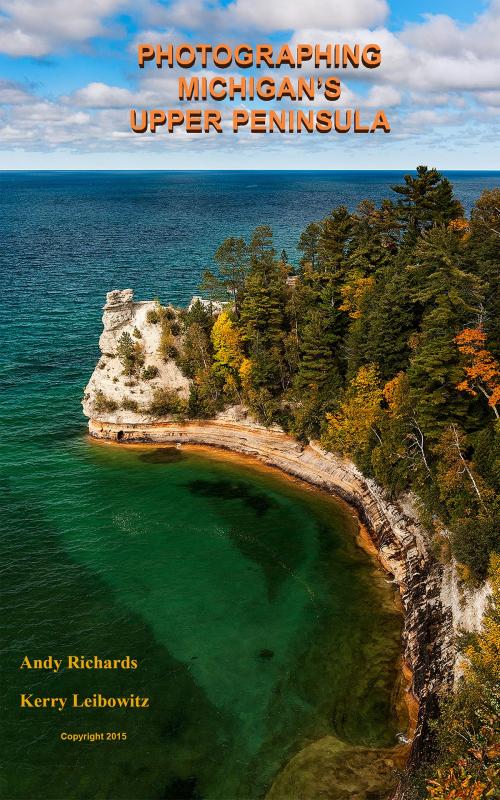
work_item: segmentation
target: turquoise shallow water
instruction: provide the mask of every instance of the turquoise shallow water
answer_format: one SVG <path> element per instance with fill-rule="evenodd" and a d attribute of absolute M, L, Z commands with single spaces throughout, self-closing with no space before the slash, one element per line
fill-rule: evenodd
<path fill-rule="evenodd" d="M 367 173 L 350 176 L 335 174 L 42 174 L 0 174 L 0 322 L 3 344 L 0 355 L 2 449 L 0 459 L 3 638 L 2 675 L 3 716 L 0 791 L 6 798 L 121 798 L 204 798 L 218 800 L 262 797 L 280 767 L 305 744 L 330 733 L 352 744 L 392 745 L 397 726 L 391 706 L 402 619 L 394 611 L 390 587 L 354 542 L 352 519 L 333 502 L 284 478 L 237 462 L 200 453 L 106 447 L 87 441 L 80 406 L 81 393 L 95 362 L 103 294 L 111 288 L 133 286 L 139 295 L 186 303 L 220 239 L 266 221 L 277 227 L 277 244 L 292 253 L 300 228 L 341 201 L 352 205 L 365 195 L 380 198 L 399 176 Z M 150 695 L 151 710 L 38 712 L 18 709 L 20 691 L 48 694 Z M 18 669 L 22 656 L 79 654 L 139 658 L 136 672 L 73 672 L 26 675 Z M 128 742 L 72 745 L 58 741 L 60 731 L 127 730 Z M 462 198 L 470 204 L 481 188 L 497 183 L 497 177 L 477 174 L 461 179 Z"/>

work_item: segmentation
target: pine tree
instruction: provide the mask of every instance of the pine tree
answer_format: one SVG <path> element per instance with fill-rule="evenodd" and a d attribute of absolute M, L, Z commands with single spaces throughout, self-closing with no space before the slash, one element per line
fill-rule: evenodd
<path fill-rule="evenodd" d="M 335 209 L 321 222 L 317 248 L 318 254 L 318 263 L 316 268 L 322 273 L 334 277 L 340 283 L 348 268 L 348 248 L 354 228 L 354 222 L 352 217 L 345 206 L 340 206 Z"/>
<path fill-rule="evenodd" d="M 220 245 L 215 254 L 214 259 L 218 266 L 220 280 L 225 290 L 233 299 L 236 316 L 239 316 L 240 296 L 242 292 L 248 268 L 248 252 L 246 244 L 243 239 L 234 237 L 229 237 Z"/>
<path fill-rule="evenodd" d="M 262 226 L 255 230 L 249 246 L 250 265 L 241 310 L 241 329 L 243 340 L 253 364 L 252 377 L 254 388 L 265 387 L 272 393 L 284 389 L 288 379 L 284 354 L 286 285 L 285 274 L 276 260 L 272 242 L 272 232 L 268 226 Z"/>
<path fill-rule="evenodd" d="M 414 339 L 414 350 L 408 372 L 410 391 L 422 427 L 427 434 L 435 437 L 449 420 L 463 420 L 468 410 L 468 403 L 455 388 L 463 375 L 459 361 L 459 355 L 454 338 L 477 308 L 481 301 L 481 285 L 478 279 L 460 269 L 460 243 L 456 233 L 450 229 L 436 228 L 424 235 L 414 254 L 419 264 L 407 269 L 408 275 L 413 283 L 413 300 L 422 307 L 421 331 Z"/>
<path fill-rule="evenodd" d="M 463 208 L 460 202 L 454 197 L 451 183 L 434 168 L 419 166 L 416 171 L 416 177 L 410 174 L 404 175 L 404 186 L 396 185 L 392 187 L 393 191 L 400 196 L 396 206 L 398 218 L 404 229 L 404 243 L 406 247 L 414 245 L 419 235 L 424 231 L 430 229 L 434 224 L 445 225 L 452 220 L 463 216 Z"/>
<path fill-rule="evenodd" d="M 314 270 L 315 270 L 318 253 L 318 245 L 321 228 L 320 223 L 314 222 L 308 224 L 301 234 L 297 248 L 302 253 L 301 266 L 308 265 Z"/>
<path fill-rule="evenodd" d="M 390 202 L 384 202 L 379 210 L 372 201 L 363 200 L 358 206 L 356 213 L 352 218 L 353 222 L 352 236 L 348 246 L 348 261 L 349 269 L 363 276 L 370 275 L 378 270 L 386 267 L 392 262 L 397 251 L 398 226 L 395 208 Z"/>
<path fill-rule="evenodd" d="M 411 351 L 409 344 L 410 336 L 416 329 L 418 323 L 417 310 L 409 292 L 408 278 L 401 266 L 397 265 L 386 269 L 377 274 L 372 290 L 361 297 L 361 303 L 358 310 L 359 318 L 352 321 L 346 343 L 348 358 L 348 376 L 354 375 L 362 364 L 378 363 L 382 380 L 387 381 L 394 377 L 398 372 L 407 368 Z"/>
<path fill-rule="evenodd" d="M 489 345 L 494 355 L 500 360 L 500 188 L 489 191 L 484 191 L 472 210 L 470 225 L 470 233 L 464 251 L 464 258 L 467 270 L 476 275 L 483 281 L 486 290 L 482 312 L 482 317 L 480 321 L 488 337 Z"/>

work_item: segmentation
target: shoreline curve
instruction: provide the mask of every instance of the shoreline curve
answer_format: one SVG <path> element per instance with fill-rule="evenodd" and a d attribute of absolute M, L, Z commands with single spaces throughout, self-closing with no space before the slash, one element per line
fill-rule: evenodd
<path fill-rule="evenodd" d="M 411 744 L 405 770 L 412 772 L 428 748 L 429 719 L 436 707 L 439 694 L 452 687 L 455 660 L 452 610 L 442 599 L 443 568 L 432 555 L 427 535 L 418 522 L 396 503 L 388 501 L 374 482 L 364 477 L 352 462 L 323 450 L 313 441 L 305 446 L 278 428 L 267 428 L 257 423 L 219 419 L 209 420 L 137 422 L 131 423 L 89 419 L 89 433 L 92 438 L 120 444 L 199 445 L 230 451 L 253 458 L 339 498 L 355 510 L 373 546 L 377 560 L 393 578 L 399 589 L 404 618 L 403 639 L 403 671 L 411 693 L 407 700 L 410 717 Z M 392 800 L 405 800 L 404 779 L 401 779 Z"/>

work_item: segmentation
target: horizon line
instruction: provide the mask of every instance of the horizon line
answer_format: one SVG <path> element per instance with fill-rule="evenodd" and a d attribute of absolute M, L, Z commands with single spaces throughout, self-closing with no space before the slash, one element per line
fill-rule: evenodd
<path fill-rule="evenodd" d="M 398 172 L 415 171 L 417 166 L 400 168 L 344 168 L 328 169 L 314 168 L 310 169 L 276 168 L 214 168 L 210 169 L 174 168 L 84 168 L 39 169 L 27 167 L 23 168 L 0 168 L 0 173 L 21 173 L 25 172 L 50 173 L 101 172 L 106 173 L 116 172 L 121 173 L 127 172 L 150 173 L 216 173 L 225 172 L 229 173 L 248 172 L 274 173 L 281 172 L 311 173 L 356 172 Z M 433 165 L 431 169 L 436 169 L 440 172 L 481 173 L 491 173 L 500 174 L 500 168 L 461 169 L 457 168 L 440 168 Z"/>

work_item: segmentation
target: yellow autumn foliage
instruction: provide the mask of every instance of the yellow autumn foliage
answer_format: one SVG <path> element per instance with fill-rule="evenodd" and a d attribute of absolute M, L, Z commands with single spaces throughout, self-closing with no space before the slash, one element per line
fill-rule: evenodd
<path fill-rule="evenodd" d="M 500 613 L 488 613 L 484 615 L 482 631 L 476 642 L 464 651 L 469 663 L 465 670 L 466 678 L 480 677 L 485 674 L 500 681 Z M 490 559 L 489 579 L 492 591 L 491 600 L 492 609 L 500 609 L 500 555 L 493 553 Z"/>
<path fill-rule="evenodd" d="M 341 289 L 341 293 L 343 302 L 340 306 L 340 310 L 347 312 L 352 319 L 360 319 L 362 312 L 362 305 L 364 300 L 367 295 L 373 288 L 376 280 L 372 277 L 360 277 L 345 285 Z"/>
<path fill-rule="evenodd" d="M 245 392 L 249 391 L 251 387 L 252 361 L 251 359 L 244 357 L 239 369 L 239 376 L 241 381 L 242 387 Z"/>
<path fill-rule="evenodd" d="M 399 416 L 407 403 L 408 395 L 408 381 L 404 372 L 399 372 L 396 376 L 385 384 L 383 388 L 383 396 L 388 406 L 389 413 L 393 416 Z"/>
<path fill-rule="evenodd" d="M 243 356 L 239 331 L 234 324 L 228 312 L 224 311 L 218 315 L 214 323 L 211 334 L 212 343 L 214 348 L 214 361 L 224 367 L 229 367 L 235 370 L 238 370 L 243 360 Z"/>
<path fill-rule="evenodd" d="M 326 415 L 327 427 L 324 437 L 324 441 L 327 446 L 344 454 L 350 455 L 367 444 L 373 426 L 380 409 L 380 404 L 383 396 L 380 384 L 377 366 L 373 364 L 369 364 L 360 368 L 358 372 L 350 384 L 338 411 L 334 413 Z"/>

